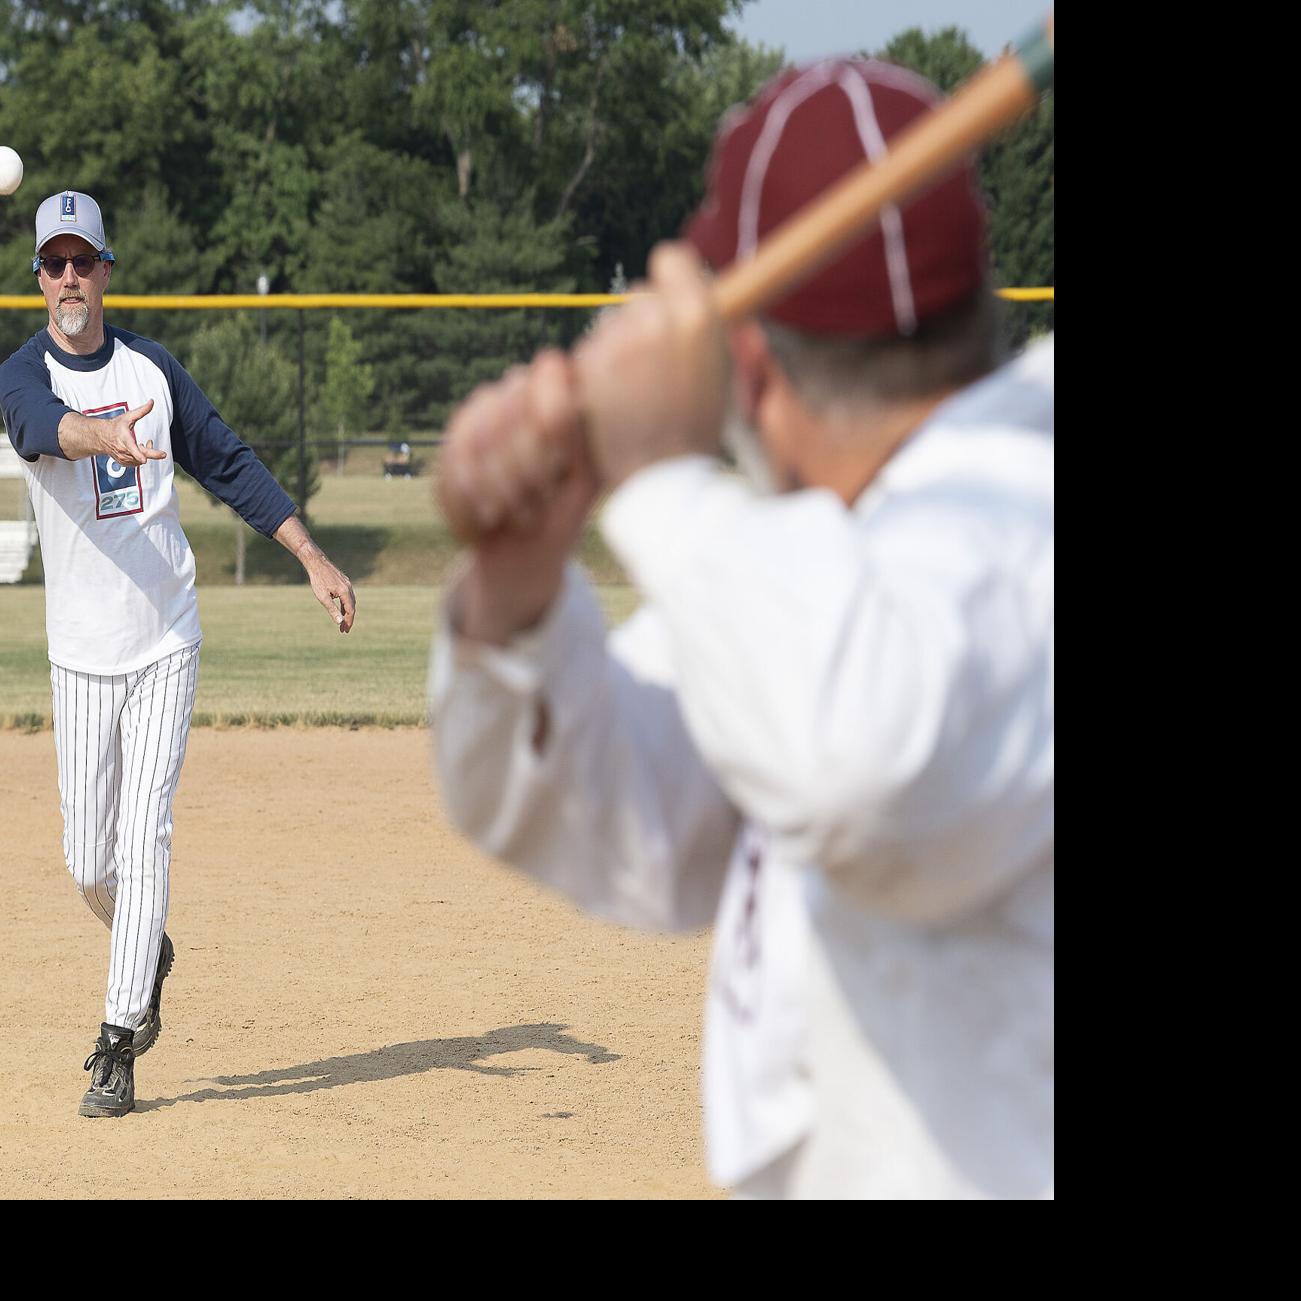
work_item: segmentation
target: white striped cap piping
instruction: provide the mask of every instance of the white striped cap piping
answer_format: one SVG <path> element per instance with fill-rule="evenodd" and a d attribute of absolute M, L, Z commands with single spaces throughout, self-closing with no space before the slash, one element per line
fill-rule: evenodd
<path fill-rule="evenodd" d="M 836 64 L 823 62 L 812 66 L 788 85 L 774 100 L 747 164 L 738 213 L 737 262 L 752 256 L 757 245 L 760 199 L 766 174 L 790 114 L 804 101 L 836 79 Z"/>
<path fill-rule="evenodd" d="M 889 85 L 934 105 L 939 100 L 931 85 L 907 70 L 874 61 L 870 66 L 842 61 L 825 61 L 809 66 L 775 97 L 747 164 L 738 213 L 737 261 L 753 256 L 757 246 L 762 185 L 791 113 L 809 98 L 832 83 L 838 86 L 848 98 L 864 156 L 878 163 L 888 151 L 874 108 L 870 91 L 873 82 Z M 896 326 L 901 335 L 910 335 L 916 330 L 916 317 L 901 214 L 895 204 L 882 211 L 881 222 Z"/>
<path fill-rule="evenodd" d="M 904 336 L 910 336 L 915 332 L 917 323 L 901 214 L 897 205 L 891 204 L 883 207 L 880 219 L 897 331 Z M 866 154 L 877 165 L 889 152 L 875 112 L 867 75 L 860 68 L 858 77 L 853 76 L 850 69 L 846 69 L 837 82 L 848 97 L 853 110 L 856 128 Z"/>

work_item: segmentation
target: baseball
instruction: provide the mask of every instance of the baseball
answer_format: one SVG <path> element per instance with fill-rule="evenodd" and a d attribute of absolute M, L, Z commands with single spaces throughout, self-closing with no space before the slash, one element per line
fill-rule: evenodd
<path fill-rule="evenodd" d="M 0 146 L 0 195 L 10 195 L 18 189 L 22 181 L 24 172 L 22 160 L 16 151 L 7 146 Z"/>

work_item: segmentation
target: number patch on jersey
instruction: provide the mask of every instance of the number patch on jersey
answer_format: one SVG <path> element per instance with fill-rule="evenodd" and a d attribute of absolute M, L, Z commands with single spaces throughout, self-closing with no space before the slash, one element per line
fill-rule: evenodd
<path fill-rule="evenodd" d="M 93 464 L 96 498 L 96 519 L 101 520 L 143 512 L 143 490 L 139 466 L 125 466 L 107 454 L 93 456 Z M 129 410 L 127 403 L 119 402 L 107 407 L 82 412 L 94 418 L 110 419 Z"/>
<path fill-rule="evenodd" d="M 96 485 L 96 518 L 101 520 L 118 516 L 143 512 L 143 500 L 138 466 L 124 466 L 107 455 L 95 455 L 94 462 Z"/>

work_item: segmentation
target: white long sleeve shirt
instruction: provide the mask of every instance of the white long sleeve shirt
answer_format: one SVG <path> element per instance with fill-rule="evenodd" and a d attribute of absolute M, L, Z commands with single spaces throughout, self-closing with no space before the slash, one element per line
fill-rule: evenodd
<path fill-rule="evenodd" d="M 186 370 L 159 343 L 108 325 L 99 351 L 84 356 L 65 353 L 44 328 L 0 365 L 0 409 L 10 441 L 22 459 L 40 540 L 45 580 L 48 647 L 51 661 L 60 667 L 107 676 L 135 671 L 200 640 L 194 557 L 182 527 L 173 469 L 178 465 L 265 535 L 271 537 L 295 509 L 292 501 L 254 454 L 223 421 Z M 109 419 L 151 401 L 155 407 L 135 425 L 139 444 L 151 441 L 166 457 L 126 467 L 104 453 L 70 461 L 59 443 L 58 426 L 69 410 Z"/>
<path fill-rule="evenodd" d="M 1053 353 L 1051 339 L 937 409 L 851 508 L 822 489 L 760 499 L 704 457 L 662 462 L 635 475 L 610 498 L 601 527 L 646 599 L 640 611 L 607 638 L 595 599 L 576 568 L 542 624 L 504 649 L 477 646 L 446 632 L 436 640 L 430 690 L 436 760 L 452 817 L 486 849 L 612 920 L 664 929 L 715 925 L 704 1060 L 706 1138 L 712 1177 L 729 1186 L 796 1150 L 787 1196 L 1040 1198 L 1053 1190 Z M 540 754 L 533 739 L 541 700 L 550 724 Z"/>

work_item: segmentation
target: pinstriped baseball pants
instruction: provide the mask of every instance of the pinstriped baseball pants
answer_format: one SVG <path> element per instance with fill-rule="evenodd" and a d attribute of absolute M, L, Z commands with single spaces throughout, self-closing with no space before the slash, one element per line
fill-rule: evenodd
<path fill-rule="evenodd" d="M 51 665 L 53 709 L 66 864 L 85 902 L 111 931 L 110 962 L 104 1020 L 111 1025 L 137 1029 L 148 1007 L 167 914 L 172 832 L 172 804 L 183 764 L 197 680 L 199 645 L 195 644 L 132 673 L 104 677 Z"/>

